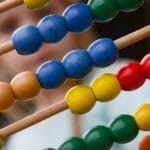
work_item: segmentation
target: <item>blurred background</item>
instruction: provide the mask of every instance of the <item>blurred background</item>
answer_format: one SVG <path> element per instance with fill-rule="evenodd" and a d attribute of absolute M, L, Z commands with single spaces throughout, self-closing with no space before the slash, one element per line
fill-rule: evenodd
<path fill-rule="evenodd" d="M 80 117 L 72 114 L 69 110 L 59 114 L 36 125 L 20 132 L 7 139 L 5 146 L 5 150 L 41 150 L 48 147 L 52 147 L 56 148 L 67 138 L 71 136 L 80 136 L 92 127 L 99 124 L 108 125 L 110 121 L 120 114 L 131 114 L 143 103 L 149 102 L 150 98 L 150 81 L 146 81 L 143 87 L 133 92 L 122 92 L 114 101 L 107 103 L 98 103 L 92 111 L 87 114 Z M 0 67 L 1 71 L 0 76 L 0 81 L 4 81 L 8 82 L 18 73 L 29 70 L 34 71 L 44 62 L 52 59 L 59 60 L 69 51 L 77 48 L 86 49 L 91 42 L 102 37 L 108 37 L 114 40 L 124 35 L 134 31 L 146 25 L 150 24 L 150 0 L 145 0 L 144 5 L 136 11 L 129 13 L 123 13 L 119 12 L 115 19 L 110 22 L 104 24 L 96 23 L 93 25 L 91 29 L 82 34 L 77 34 L 69 33 L 60 43 L 48 45 L 45 44 L 39 52 L 33 55 L 27 56 L 20 56 L 14 51 L 0 57 Z M 71 0 L 52 0 L 50 4 L 45 8 L 39 11 L 32 11 L 22 6 L 18 7 L 0 15 L 1 20 L 0 27 L 0 43 L 2 43 L 9 40 L 13 32 L 22 25 L 29 24 L 37 24 L 42 17 L 53 13 L 62 14 L 66 7 L 71 4 L 77 2 L 85 2 L 87 1 Z M 31 101 L 23 102 L 18 101 L 14 108 L 5 113 L 0 113 L 0 126 L 1 128 L 5 126 L 29 115 L 63 99 L 65 94 L 68 89 L 78 83 L 70 80 L 65 83 L 64 85 L 57 89 L 53 90 L 41 90 L 40 94 Z M 103 72 L 111 73 L 115 73 L 125 64 L 130 61 L 140 61 L 143 56 L 150 51 L 150 38 L 120 51 L 120 57 L 116 63 L 104 69 L 94 68 L 92 72 L 80 82 L 88 85 L 96 76 L 105 73 Z M 112 150 L 122 150 L 137 149 L 138 144 L 142 137 L 150 133 L 141 132 L 137 138 L 131 143 L 122 145 L 114 144 Z"/>

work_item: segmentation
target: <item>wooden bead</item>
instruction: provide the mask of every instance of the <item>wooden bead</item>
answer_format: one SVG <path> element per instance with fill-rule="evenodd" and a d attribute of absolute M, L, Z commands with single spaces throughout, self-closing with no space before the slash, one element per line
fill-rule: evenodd
<path fill-rule="evenodd" d="M 1 82 L 0 85 L 0 112 L 8 110 L 11 106 L 12 107 L 15 102 L 15 97 L 13 92 L 9 84 L 7 83 Z"/>
<path fill-rule="evenodd" d="M 17 75 L 12 79 L 11 83 L 10 83 L 14 93 L 15 93 L 15 96 L 20 100 L 26 100 L 30 99 L 38 94 L 40 90 L 41 89 L 40 84 L 37 78 L 35 73 L 28 71 L 24 72 L 23 72 Z"/>
<path fill-rule="evenodd" d="M 87 86 L 79 85 L 80 86 L 76 86 L 70 89 L 67 93 L 65 97 L 65 98 L 70 109 L 73 113 L 80 114 L 86 113 L 90 110 L 91 110 L 94 105 L 96 101 L 93 93 L 91 88 Z"/>
<path fill-rule="evenodd" d="M 139 150 L 150 150 L 150 134 L 149 136 L 145 136 L 142 140 L 139 145 Z"/>
<path fill-rule="evenodd" d="M 98 101 L 105 102 L 109 101 L 113 99 L 120 93 L 121 89 L 119 82 L 115 75 L 111 74 L 105 74 L 99 77 L 93 82 L 91 86 L 92 86 L 92 91 L 93 89 L 94 94 Z"/>
<path fill-rule="evenodd" d="M 119 116 L 113 121 L 112 122 L 110 125 L 111 132 L 113 137 L 114 141 L 118 143 L 123 143 L 121 144 L 126 143 L 132 141 L 137 135 L 139 130 L 136 122 L 132 116 L 130 115 L 121 115 Z"/>
<path fill-rule="evenodd" d="M 146 77 L 146 78 L 150 79 L 150 53 L 149 53 L 142 59 L 141 64 L 144 70 Z"/>
<path fill-rule="evenodd" d="M 145 78 L 145 73 L 142 66 L 139 64 L 135 62 L 132 62 L 128 64 L 122 68 L 120 70 L 117 75 L 117 77 L 121 86 L 123 90 L 129 91 L 134 90 L 138 88 L 143 85 L 144 81 L 145 83 L 146 76 Z"/>
<path fill-rule="evenodd" d="M 150 131 L 150 104 L 145 104 L 143 105 L 135 112 L 134 117 L 138 125 L 139 129 L 146 131 Z"/>
<path fill-rule="evenodd" d="M 25 4 L 27 7 L 27 8 L 32 9 L 39 9 L 46 6 L 49 2 L 51 0 L 23 0 Z"/>

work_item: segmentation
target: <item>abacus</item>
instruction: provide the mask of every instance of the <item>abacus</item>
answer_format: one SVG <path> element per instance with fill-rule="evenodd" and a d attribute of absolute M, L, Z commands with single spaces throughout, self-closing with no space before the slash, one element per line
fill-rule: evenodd
<path fill-rule="evenodd" d="M 88 74 L 92 69 L 93 66 L 100 67 L 105 67 L 110 65 L 115 62 L 119 55 L 117 51 L 150 37 L 150 24 L 141 29 L 120 38 L 114 41 L 108 38 L 99 39 L 93 42 L 87 49 L 87 51 L 80 49 L 76 49 L 71 51 L 65 55 L 61 62 L 53 60 L 44 63 L 38 68 L 36 72 L 27 71 L 20 73 L 13 78 L 10 83 L 0 82 L 0 89 L 0 111 L 5 111 L 15 104 L 15 99 L 23 100 L 27 100 L 37 95 L 41 88 L 48 89 L 54 89 L 62 85 L 67 78 L 77 80 L 82 78 Z M 92 25 L 93 21 L 100 22 L 107 22 L 113 19 L 117 15 L 118 11 L 130 12 L 135 10 L 143 4 L 144 0 L 136 0 L 132 2 L 129 0 L 103 0 L 104 4 L 100 3 L 101 0 L 90 0 L 87 5 L 80 3 L 74 4 L 68 7 L 64 12 L 62 16 L 53 14 L 45 17 L 39 22 L 37 26 L 29 25 L 22 26 L 13 33 L 11 40 L 0 45 L 0 55 L 4 54 L 16 48 L 17 54 L 26 55 L 32 54 L 38 51 L 43 43 L 56 43 L 63 39 L 67 34 L 69 32 L 81 33 L 89 29 Z M 73 114 L 84 114 L 91 110 L 97 101 L 106 102 L 113 100 L 122 90 L 129 91 L 135 90 L 144 84 L 145 80 L 150 78 L 150 54 L 147 54 L 140 63 L 132 62 L 121 68 L 116 75 L 109 73 L 103 75 L 97 78 L 88 86 L 79 84 L 70 89 L 67 93 L 64 100 L 30 116 L 4 128 L 0 129 L 0 136 L 2 140 L 17 132 L 18 132 L 45 119 L 63 111 L 69 108 Z M 124 114 L 115 119 L 110 125 L 110 127 L 100 126 L 96 126 L 86 133 L 83 139 L 77 137 L 73 137 L 69 139 L 60 146 L 57 150 L 75 150 L 79 149 L 84 150 L 89 150 L 110 149 L 113 143 L 113 142 L 122 143 L 126 143 L 134 139 L 138 133 L 139 130 L 150 131 L 150 104 L 146 104 L 139 108 L 133 116 Z M 25 3 L 28 8 L 33 9 L 38 9 L 47 5 L 50 0 L 41 0 L 35 1 L 23 0 L 15 0 L 0 3 L 0 12 L 4 11 L 19 5 Z M 95 137 L 94 134 L 99 134 L 99 138 Z M 111 6 L 109 10 L 107 6 Z M 120 128 L 116 129 L 118 125 Z"/>

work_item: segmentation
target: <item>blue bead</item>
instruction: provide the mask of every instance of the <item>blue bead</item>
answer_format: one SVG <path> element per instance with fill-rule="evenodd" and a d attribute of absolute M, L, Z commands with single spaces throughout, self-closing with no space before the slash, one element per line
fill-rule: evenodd
<path fill-rule="evenodd" d="M 44 42 L 49 43 L 54 43 L 58 42 L 64 38 L 68 31 L 67 25 L 65 20 L 64 17 L 57 15 L 50 15 L 45 17 L 38 23 L 37 27 L 38 25 L 39 30 L 41 35 L 44 40 Z"/>
<path fill-rule="evenodd" d="M 90 9 L 86 4 L 78 3 L 76 4 L 74 4 L 70 6 L 64 11 L 63 15 L 65 18 L 70 31 L 73 32 L 82 32 L 86 30 L 92 25 L 93 21 L 93 17 L 92 13 Z"/>
<path fill-rule="evenodd" d="M 97 67 L 104 67 L 108 66 L 114 62 L 118 57 L 118 51 L 114 43 L 111 39 L 105 38 L 101 39 L 99 39 L 94 42 L 89 46 L 88 50 L 87 50 L 92 60 L 94 65 Z"/>
<path fill-rule="evenodd" d="M 67 74 L 69 78 L 78 79 L 82 78 L 86 75 L 91 71 L 93 66 L 92 61 L 88 53 L 87 52 L 87 51 L 76 49 L 78 50 L 74 50 L 70 52 L 65 55 L 62 61 L 63 64 Z"/>
<path fill-rule="evenodd" d="M 32 25 L 26 25 L 24 26 L 23 26 L 16 30 L 13 34 L 11 38 L 14 46 L 18 54 L 25 55 L 33 54 L 33 53 L 37 52 L 42 45 L 43 41 L 43 40 L 39 32 L 38 28 Z"/>
<path fill-rule="evenodd" d="M 53 89 L 58 87 L 62 84 L 63 84 L 66 78 L 65 71 L 63 66 L 62 63 L 55 61 L 49 61 L 43 64 L 37 69 L 36 73 L 42 88 L 47 89 Z"/>

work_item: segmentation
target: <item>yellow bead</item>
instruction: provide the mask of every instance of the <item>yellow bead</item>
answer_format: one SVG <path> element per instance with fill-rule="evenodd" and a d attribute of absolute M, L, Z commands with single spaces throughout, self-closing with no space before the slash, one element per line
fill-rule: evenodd
<path fill-rule="evenodd" d="M 37 78 L 35 73 L 28 71 L 24 72 L 23 72 L 15 76 L 12 80 L 10 84 L 16 97 L 20 100 L 27 100 L 32 98 L 38 94 L 40 90 L 41 89 L 40 84 Z"/>
<path fill-rule="evenodd" d="M 150 104 L 146 104 L 142 105 L 134 114 L 134 117 L 138 125 L 139 129 L 146 131 L 150 131 Z"/>
<path fill-rule="evenodd" d="M 15 97 L 13 92 L 9 84 L 8 83 L 0 82 L 0 112 L 5 111 L 12 107 L 14 105 L 15 101 Z"/>
<path fill-rule="evenodd" d="M 106 102 L 112 100 L 114 98 L 120 93 L 121 89 L 119 82 L 116 77 L 115 75 L 111 74 L 105 74 L 99 77 L 93 82 L 91 86 L 96 98 L 99 100 L 97 101 Z"/>
<path fill-rule="evenodd" d="M 90 87 L 81 85 L 77 86 L 76 86 L 70 89 L 67 93 L 65 97 L 65 98 L 70 109 L 73 113 L 78 114 L 82 114 L 87 112 L 92 109 L 92 108 L 94 105 L 96 101 L 93 93 Z"/>
<path fill-rule="evenodd" d="M 46 6 L 49 2 L 51 0 L 24 0 L 24 4 L 28 7 L 26 8 L 33 9 L 39 9 Z"/>

